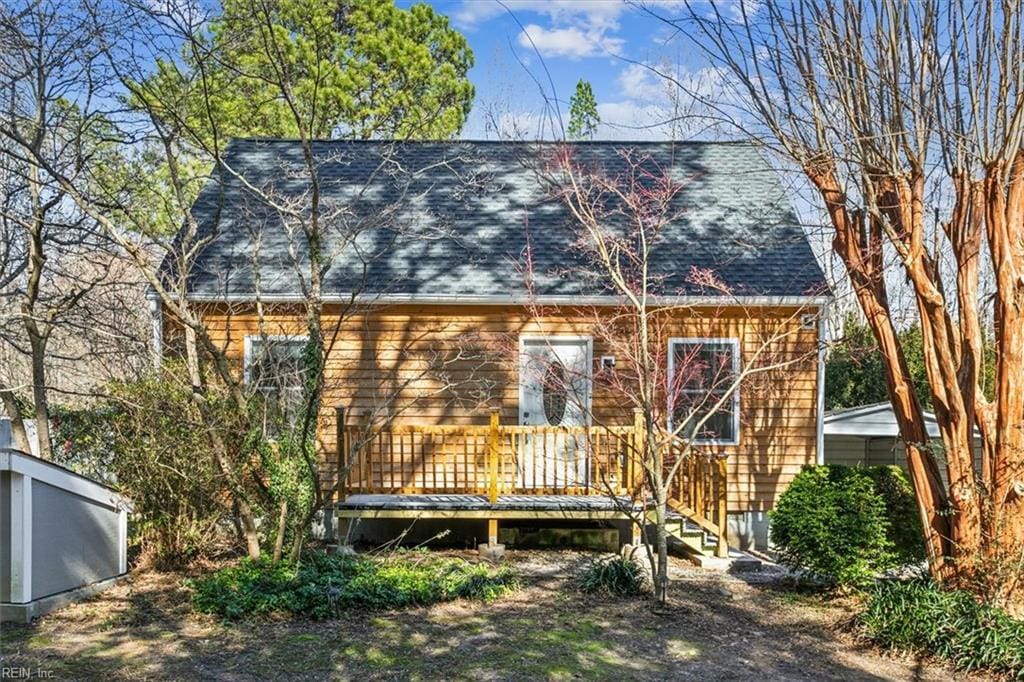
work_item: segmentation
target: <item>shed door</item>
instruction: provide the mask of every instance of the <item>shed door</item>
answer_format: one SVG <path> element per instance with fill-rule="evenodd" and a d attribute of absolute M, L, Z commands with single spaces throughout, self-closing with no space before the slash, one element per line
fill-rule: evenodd
<path fill-rule="evenodd" d="M 560 428 L 576 428 L 587 426 L 590 406 L 591 372 L 589 358 L 590 340 L 584 338 L 550 337 L 542 339 L 527 339 L 521 343 L 520 374 L 520 425 L 558 428 L 536 433 L 526 432 L 519 440 L 519 482 L 521 486 L 559 489 L 587 485 L 585 480 L 587 469 L 584 448 L 585 438 Z"/>

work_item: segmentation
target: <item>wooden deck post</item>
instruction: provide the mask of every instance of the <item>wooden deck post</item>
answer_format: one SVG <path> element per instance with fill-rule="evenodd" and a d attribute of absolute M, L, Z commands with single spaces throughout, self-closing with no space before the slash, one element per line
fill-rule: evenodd
<path fill-rule="evenodd" d="M 499 429 L 500 407 L 491 407 L 490 416 L 489 447 L 489 462 L 488 466 L 489 480 L 489 501 L 492 505 L 497 503 L 499 486 L 498 487 L 499 439 Z"/>
<path fill-rule="evenodd" d="M 719 530 L 717 541 L 716 555 L 721 558 L 728 558 L 728 527 L 727 506 L 728 502 L 727 495 L 727 477 L 728 473 L 727 460 L 724 456 L 717 460 L 719 483 L 716 490 L 717 506 L 717 519 Z"/>
<path fill-rule="evenodd" d="M 643 459 L 646 445 L 645 422 L 642 408 L 636 407 L 633 411 L 634 415 L 633 426 L 633 452 L 628 463 L 629 469 L 629 483 L 632 488 L 629 493 L 638 492 L 642 489 L 643 469 Z"/>
<path fill-rule="evenodd" d="M 338 462 L 337 476 L 338 474 L 337 492 L 338 498 L 336 502 L 344 501 L 347 497 L 348 481 L 348 477 L 351 472 L 347 470 L 347 454 L 345 427 L 345 413 L 344 408 L 340 406 L 335 406 L 336 432 L 336 451 Z"/>

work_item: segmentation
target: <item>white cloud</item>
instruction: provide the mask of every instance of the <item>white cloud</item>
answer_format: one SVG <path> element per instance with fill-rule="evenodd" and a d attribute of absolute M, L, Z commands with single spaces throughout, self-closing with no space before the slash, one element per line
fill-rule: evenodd
<path fill-rule="evenodd" d="M 673 130 L 669 120 L 671 116 L 668 107 L 656 104 L 644 104 L 630 100 L 615 102 L 607 102 L 598 105 L 598 111 L 601 121 L 597 134 L 597 139 L 628 140 L 661 139 L 671 138 Z"/>
<path fill-rule="evenodd" d="M 505 6 L 521 21 L 526 23 L 526 15 L 534 15 L 517 38 L 519 46 L 532 51 L 534 47 L 544 57 L 564 57 L 576 59 L 620 52 L 625 42 L 613 35 L 619 28 L 619 17 L 631 7 L 625 3 L 613 0 L 505 0 Z M 455 22 L 465 28 L 471 29 L 484 22 L 505 14 L 506 10 L 496 2 L 466 0 L 454 14 Z M 538 23 L 537 16 L 548 20 Z"/>
<path fill-rule="evenodd" d="M 590 28 L 570 27 L 548 29 L 535 24 L 528 24 L 518 38 L 519 45 L 528 49 L 536 49 L 543 57 L 566 57 L 573 59 L 602 55 L 609 52 L 614 53 L 621 51 L 624 41 L 617 38 L 608 37 L 603 30 Z"/>
<path fill-rule="evenodd" d="M 515 14 L 529 12 L 546 16 L 559 23 L 571 23 L 584 22 L 589 26 L 613 28 L 617 26 L 617 18 L 630 7 L 625 3 L 614 0 L 505 0 L 504 4 Z M 460 7 L 453 16 L 457 24 L 471 27 L 506 13 L 505 9 L 496 2 L 484 0 L 464 0 Z"/>
<path fill-rule="evenodd" d="M 726 71 L 710 67 L 694 70 L 680 70 L 668 64 L 630 64 L 621 71 L 617 79 L 620 98 L 599 103 L 598 110 L 602 122 L 597 135 L 602 139 L 683 139 L 710 133 L 708 120 L 703 114 L 709 114 L 708 103 L 713 101 L 717 105 L 733 101 L 732 90 L 728 87 Z M 659 74 L 672 74 L 675 80 L 670 80 Z"/>
<path fill-rule="evenodd" d="M 666 81 L 645 64 L 635 63 L 628 65 L 619 75 L 617 79 L 621 92 L 625 97 L 633 99 L 650 100 L 662 99 L 666 97 L 667 91 Z"/>

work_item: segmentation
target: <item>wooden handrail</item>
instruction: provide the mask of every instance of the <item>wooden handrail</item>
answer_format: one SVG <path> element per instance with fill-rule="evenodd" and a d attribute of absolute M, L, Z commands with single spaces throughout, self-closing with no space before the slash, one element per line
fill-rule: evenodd
<path fill-rule="evenodd" d="M 718 533 L 716 552 L 720 558 L 724 558 L 728 557 L 728 515 L 727 511 L 728 495 L 727 487 L 728 475 L 727 459 L 724 457 L 717 458 L 719 486 L 716 497 L 717 497 L 719 534 Z"/>
<path fill-rule="evenodd" d="M 716 554 L 721 557 L 728 557 L 728 471 L 727 460 L 721 457 L 698 454 L 690 451 L 679 465 L 677 474 L 670 494 L 669 505 L 677 512 L 690 519 L 708 533 L 715 536 L 717 541 Z"/>
<path fill-rule="evenodd" d="M 345 427 L 345 412 L 343 407 L 336 406 L 335 410 L 337 471 L 338 479 L 336 483 L 336 489 L 339 501 L 346 499 L 350 471 L 345 470 L 348 464 L 347 459 L 348 454 L 347 447 L 347 430 Z"/>
<path fill-rule="evenodd" d="M 491 495 L 495 488 L 499 494 L 512 490 L 525 494 L 629 494 L 632 490 L 631 480 L 638 467 L 634 467 L 628 455 L 633 436 L 633 426 L 555 428 L 500 424 L 500 419 L 494 424 L 440 428 L 435 425 L 410 425 L 374 427 L 368 424 L 350 424 L 338 426 L 344 432 L 341 441 L 349 456 L 347 493 L 467 493 Z"/>

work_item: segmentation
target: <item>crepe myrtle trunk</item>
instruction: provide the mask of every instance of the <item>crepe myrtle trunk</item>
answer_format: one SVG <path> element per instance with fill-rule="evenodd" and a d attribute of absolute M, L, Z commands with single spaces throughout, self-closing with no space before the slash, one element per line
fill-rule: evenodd
<path fill-rule="evenodd" d="M 915 488 L 919 514 L 925 531 L 925 541 L 928 564 L 933 577 L 941 580 L 949 574 L 947 560 L 952 554 L 950 521 L 947 512 L 949 503 L 936 460 L 928 447 L 929 440 L 922 407 L 910 379 L 910 372 L 892 317 L 886 287 L 882 245 L 883 235 L 880 223 L 868 219 L 864 212 L 849 210 L 846 196 L 831 165 L 813 165 L 804 170 L 821 195 L 834 227 L 833 250 L 844 262 L 856 297 L 879 346 L 888 391 L 902 438 L 906 444 L 908 468 Z"/>
<path fill-rule="evenodd" d="M 1024 243 L 1020 235 L 1024 232 L 1024 149 L 1019 149 L 1010 164 L 994 164 L 987 168 L 984 189 L 986 200 L 986 223 L 997 285 L 995 308 L 996 343 L 999 360 L 996 371 L 993 421 L 994 431 L 989 448 L 994 454 L 991 483 L 992 509 L 989 520 L 992 541 L 986 548 L 989 557 L 996 558 L 1005 553 L 1016 557 L 1018 569 L 1010 573 L 1010 589 L 1019 612 L 1024 612 L 1024 515 L 1024 388 L 1021 383 L 1024 372 Z"/>

